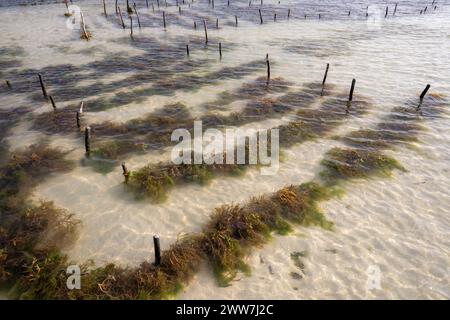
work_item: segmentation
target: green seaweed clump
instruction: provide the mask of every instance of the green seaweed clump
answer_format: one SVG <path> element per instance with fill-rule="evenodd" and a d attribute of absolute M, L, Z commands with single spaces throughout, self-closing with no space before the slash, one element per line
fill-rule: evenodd
<path fill-rule="evenodd" d="M 375 175 L 389 177 L 394 169 L 405 171 L 404 167 L 399 164 L 396 160 L 379 152 L 359 149 L 350 149 L 334 148 L 326 153 L 326 157 L 321 163 L 324 169 L 319 175 L 329 184 L 334 184 L 341 180 L 357 179 L 362 178 L 368 178 Z"/>

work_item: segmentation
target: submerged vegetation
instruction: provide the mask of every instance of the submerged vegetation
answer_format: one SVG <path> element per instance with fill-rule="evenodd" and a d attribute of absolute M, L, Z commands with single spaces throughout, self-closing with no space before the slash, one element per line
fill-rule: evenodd
<path fill-rule="evenodd" d="M 321 173 L 321 177 L 327 182 L 333 184 L 337 181 L 361 178 L 367 178 L 375 175 L 386 176 L 390 176 L 392 170 L 394 169 L 405 170 L 396 160 L 392 158 L 375 151 L 371 151 L 359 149 L 348 149 L 334 148 L 327 152 L 323 161 L 322 159 L 322 165 L 326 168 Z"/>
<path fill-rule="evenodd" d="M 170 162 L 150 165 L 132 172 L 127 180 L 127 189 L 131 190 L 139 197 L 145 196 L 157 201 L 165 200 L 168 190 L 179 184 L 194 182 L 204 184 L 215 177 L 225 175 L 238 175 L 253 166 L 246 161 L 246 165 L 226 164 L 224 159 L 223 164 L 216 163 L 211 165 L 187 164 L 176 165 Z M 303 142 L 318 138 L 323 138 L 334 129 L 343 123 L 351 116 L 360 116 L 366 113 L 368 108 L 368 103 L 363 101 L 355 101 L 351 109 L 347 108 L 345 100 L 338 98 L 329 98 L 318 108 L 300 108 L 295 114 L 297 118 L 288 124 L 277 127 L 281 146 L 289 147 L 294 144 Z M 240 115 L 234 114 L 229 116 L 210 118 L 206 116 L 202 118 L 205 127 L 214 127 L 219 123 L 224 126 L 233 123 L 237 126 L 245 121 L 241 114 L 256 116 L 261 113 L 265 115 L 277 112 L 284 113 L 293 108 L 292 106 L 298 104 L 305 106 L 301 100 L 296 100 L 300 97 L 310 97 L 303 92 L 284 95 L 280 99 L 283 103 L 273 100 L 264 99 L 259 106 L 253 108 L 248 105 Z M 246 145 L 246 156 L 248 159 L 248 145 Z M 313 97 L 308 103 L 315 101 Z M 109 157 L 117 155 L 109 153 Z"/>
<path fill-rule="evenodd" d="M 54 251 L 71 244 L 76 234 L 76 226 L 78 222 L 65 210 L 56 207 L 50 202 L 42 202 L 36 205 L 27 201 L 33 187 L 52 173 L 68 171 L 73 167 L 73 163 L 64 159 L 65 153 L 42 145 L 32 145 L 24 151 L 11 153 L 10 159 L 0 170 L 0 262 L 0 284 L 3 286 L 14 283 L 16 284 L 15 290 L 25 293 L 26 298 L 29 292 L 25 288 L 30 282 L 41 281 L 40 276 L 47 272 L 57 272 L 53 268 L 53 262 L 57 255 Z M 45 286 L 51 286 L 52 282 L 47 282 Z M 39 293 L 33 293 L 30 297 L 35 297 Z"/>

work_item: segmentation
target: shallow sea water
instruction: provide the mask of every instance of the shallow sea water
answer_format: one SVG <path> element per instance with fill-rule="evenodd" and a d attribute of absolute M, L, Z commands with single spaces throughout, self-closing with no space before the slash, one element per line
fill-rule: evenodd
<path fill-rule="evenodd" d="M 46 138 L 52 146 L 71 151 L 67 157 L 78 162 L 76 170 L 49 178 L 35 189 L 33 199 L 51 200 L 74 213 L 82 222 L 79 239 L 67 253 L 76 263 L 93 259 L 98 266 L 111 262 L 133 266 L 153 257 L 152 236 L 159 233 L 163 249 L 168 248 L 182 233 L 199 232 L 215 208 L 226 203 L 243 202 L 253 196 L 273 192 L 285 186 L 310 181 L 320 172 L 320 161 L 327 150 L 344 144 L 328 137 L 286 148 L 278 175 L 264 177 L 257 169 L 250 169 L 241 177 L 219 177 L 206 186 L 187 184 L 173 189 L 163 204 L 136 199 L 124 190 L 120 165 L 105 175 L 81 165 L 84 154 L 83 138 L 75 132 L 50 134 L 34 129 L 32 125 L 37 115 L 51 111 L 51 105 L 39 99 L 38 71 L 43 74 L 50 92 L 54 92 L 58 108 L 69 108 L 84 99 L 86 106 L 82 121 L 87 125 L 107 121 L 121 123 L 147 115 L 171 103 L 183 102 L 193 117 L 200 117 L 209 111 L 203 106 L 217 99 L 220 92 L 231 92 L 260 76 L 265 76 L 265 67 L 253 66 L 242 76 L 219 77 L 224 69 L 263 60 L 269 54 L 272 76 L 290 80 L 290 91 L 302 89 L 308 82 L 321 82 L 326 64 L 331 63 L 327 83 L 335 85 L 336 93 L 347 93 L 352 79 L 357 78 L 355 94 L 371 102 L 369 114 L 346 122 L 331 135 L 341 135 L 360 128 L 371 128 L 392 109 L 419 95 L 427 83 L 431 84 L 430 92 L 450 96 L 450 41 L 449 3 L 438 1 L 436 11 L 430 6 L 425 14 L 419 14 L 425 5 L 418 1 L 399 1 L 396 17 L 392 17 L 393 3 L 385 20 L 385 1 L 333 2 L 326 6 L 320 1 L 263 1 L 264 24 L 260 25 L 256 2 L 250 8 L 247 1 L 233 1 L 230 9 L 225 1 L 216 1 L 214 10 L 204 0 L 182 5 L 181 17 L 174 1 L 168 8 L 168 28 L 162 29 L 161 11 L 145 8 L 145 1 L 136 1 L 143 26 L 140 30 L 134 20 L 134 41 L 129 38 L 129 19 L 125 31 L 118 23 L 112 2 L 108 4 L 108 20 L 103 15 L 101 1 L 74 1 L 82 9 L 93 38 L 88 42 L 79 39 L 79 30 L 66 28 L 65 4 L 46 1 L 38 5 L 16 6 L 27 1 L 5 0 L 0 8 L 1 40 L 0 109 L 23 107 L 31 109 L 1 140 L 13 151 Z M 388 152 L 406 168 L 406 172 L 395 171 L 391 179 L 376 178 L 347 183 L 343 197 L 321 203 L 327 218 L 336 223 L 334 232 L 315 227 L 297 227 L 289 236 L 274 236 L 273 241 L 256 250 L 247 258 L 252 270 L 251 277 L 242 275 L 227 288 L 218 287 L 210 269 L 206 265 L 177 298 L 186 299 L 317 299 L 382 298 L 405 299 L 425 298 L 446 299 L 450 298 L 450 188 L 450 120 L 448 112 L 440 118 L 423 121 L 427 130 L 421 133 L 414 148 L 399 147 Z M 131 169 L 170 159 L 170 148 L 160 148 L 140 154 L 128 154 L 123 159 Z M 147 94 L 100 108 L 100 99 L 115 98 L 119 92 L 135 94 L 140 89 L 149 89 Z M 249 128 L 269 128 L 288 123 L 293 118 L 288 115 L 244 125 Z M 381 288 L 367 290 L 368 269 L 375 265 L 381 270 Z M 171 81 L 180 79 L 181 86 L 162 92 L 150 91 L 160 79 Z M 223 114 L 243 109 L 248 101 L 239 99 L 219 108 Z M 299 270 L 289 256 L 294 252 L 303 252 L 304 270 Z M 203 45 L 202 15 L 208 18 L 208 47 Z M 4 85 L 6 78 L 11 81 L 14 90 L 8 91 Z M 233 25 L 236 12 L 241 17 L 237 28 Z M 190 59 L 186 58 L 185 44 L 190 44 Z M 218 41 L 223 47 L 223 57 L 219 60 Z M 326 97 L 317 99 L 313 107 L 319 106 Z M 293 279 L 292 272 L 303 275 L 301 279 Z M 287 8 L 292 8 L 290 20 L 286 16 Z M 367 4 L 371 16 L 364 18 Z M 219 17 L 219 29 L 215 28 L 215 17 Z M 197 30 L 192 27 L 196 14 Z"/>

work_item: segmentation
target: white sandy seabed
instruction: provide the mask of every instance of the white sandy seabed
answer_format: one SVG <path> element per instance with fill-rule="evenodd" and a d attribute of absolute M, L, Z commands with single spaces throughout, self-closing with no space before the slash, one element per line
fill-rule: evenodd
<path fill-rule="evenodd" d="M 228 287 L 219 289 L 208 266 L 204 266 L 191 283 L 178 297 L 182 299 L 300 299 L 392 298 L 397 299 L 431 298 L 444 299 L 450 297 L 450 236 L 450 140 L 449 117 L 425 123 L 429 130 L 421 134 L 417 149 L 399 148 L 391 153 L 408 171 L 394 173 L 392 179 L 376 179 L 346 184 L 344 197 L 321 203 L 326 216 L 335 223 L 335 230 L 330 232 L 316 227 L 297 227 L 289 236 L 275 236 L 269 244 L 254 250 L 247 260 L 253 271 L 250 277 L 240 276 Z M 386 112 L 418 94 L 428 82 L 432 85 L 432 91 L 449 95 L 450 24 L 447 7 L 434 14 L 383 20 L 371 25 L 363 21 L 292 21 L 260 26 L 243 23 L 240 28 L 224 27 L 214 33 L 230 41 L 254 47 L 252 56 L 245 50 L 236 49 L 227 53 L 226 63 L 231 64 L 256 58 L 254 52 L 268 52 L 276 62 L 272 72 L 293 81 L 298 85 L 321 78 L 324 66 L 328 61 L 331 65 L 328 81 L 346 90 L 353 77 L 357 79 L 357 92 L 370 98 L 375 108 L 364 120 L 347 123 L 338 133 L 343 133 L 362 127 L 370 127 Z M 82 222 L 79 240 L 68 253 L 74 261 L 93 260 L 99 265 L 109 262 L 134 266 L 146 259 L 152 259 L 152 235 L 161 235 L 163 249 L 168 247 L 181 233 L 200 231 L 214 208 L 226 203 L 242 202 L 253 196 L 274 191 L 290 184 L 298 184 L 311 180 L 320 169 L 319 163 L 326 151 L 340 143 L 330 140 L 320 140 L 293 147 L 286 151 L 279 173 L 274 176 L 261 176 L 257 170 L 248 172 L 244 177 L 215 179 L 207 186 L 190 185 L 172 190 L 167 201 L 159 205 L 137 200 L 122 191 L 120 169 L 103 176 L 81 166 L 67 174 L 57 175 L 36 187 L 34 198 L 50 200 L 74 213 Z M 10 8 L 0 10 L 0 21 L 6 26 L 1 40 L 6 45 L 21 44 L 29 54 L 24 62 L 26 67 L 40 67 L 66 61 L 62 50 L 51 49 L 47 42 L 61 40 L 73 31 L 58 27 L 57 22 L 44 25 L 53 30 L 52 39 L 43 39 L 38 47 L 30 44 L 39 31 L 27 25 L 21 26 L 7 14 L 17 10 L 21 16 L 37 23 L 43 23 L 41 14 L 60 15 L 61 6 L 50 5 L 33 8 Z M 134 104 L 104 112 L 105 119 L 118 121 L 135 118 L 151 111 L 162 102 L 183 101 L 195 114 L 197 102 L 214 99 L 218 86 L 208 86 L 195 93 L 178 93 L 170 98 L 151 97 L 141 104 L 150 107 L 142 108 Z M 288 52 L 282 48 L 288 39 L 289 43 L 316 41 L 332 52 L 325 57 Z M 8 142 L 17 146 L 27 145 L 40 137 L 21 123 Z M 82 142 L 71 138 L 52 137 L 52 145 L 75 149 L 69 156 L 75 159 L 83 158 Z M 130 167 L 135 168 L 167 158 L 167 153 L 154 152 L 127 160 Z M 106 24 L 89 45 L 100 45 L 111 52 L 118 49 L 102 38 L 110 36 Z M 290 277 L 291 272 L 302 273 L 290 258 L 292 252 L 303 252 L 304 274 L 301 280 Z M 369 290 L 367 284 L 373 267 L 380 269 L 381 288 Z M 75 54 L 71 60 L 75 64 L 85 63 L 95 58 Z M 74 40 L 65 44 L 75 50 L 86 44 Z M 174 26 L 167 34 L 190 33 Z M 334 47 L 343 42 L 348 46 L 344 53 Z M 91 119 L 99 120 L 102 113 L 92 114 Z M 236 84 L 225 83 L 223 88 L 237 86 L 243 79 Z M 85 12 L 88 20 L 91 7 L 86 5 Z M 282 120 L 273 121 L 274 125 L 288 121 Z"/>

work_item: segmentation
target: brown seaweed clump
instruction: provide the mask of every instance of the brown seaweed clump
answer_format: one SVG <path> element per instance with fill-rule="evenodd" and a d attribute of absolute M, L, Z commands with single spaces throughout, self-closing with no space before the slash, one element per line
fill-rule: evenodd
<path fill-rule="evenodd" d="M 77 221 L 73 220 L 70 214 L 64 210 L 54 207 L 51 202 L 42 202 L 37 205 L 31 204 L 27 200 L 32 188 L 40 181 L 55 172 L 62 172 L 70 170 L 73 166 L 72 162 L 64 159 L 65 153 L 42 145 L 32 145 L 25 150 L 12 153 L 10 159 L 0 170 L 0 262 L 0 286 L 16 282 L 22 289 L 21 284 L 31 280 L 27 271 L 34 268 L 40 270 L 40 264 L 50 261 L 54 251 L 71 243 L 75 236 Z M 27 291 L 20 289 L 21 293 Z M 51 282 L 46 285 L 51 286 Z"/>
<path fill-rule="evenodd" d="M 68 133 L 79 132 L 79 128 L 77 127 L 76 116 L 76 108 L 72 107 L 66 107 L 68 108 L 54 110 L 51 112 L 47 112 L 37 115 L 34 120 L 32 128 L 33 130 L 37 130 L 48 134 L 59 133 Z"/>
<path fill-rule="evenodd" d="M 127 182 L 127 188 L 133 191 L 139 198 L 144 197 L 149 197 L 156 201 L 160 201 L 165 200 L 168 190 L 175 185 L 194 182 L 201 184 L 205 184 L 211 180 L 214 176 L 221 175 L 239 174 L 243 169 L 244 165 L 226 164 L 184 164 L 176 165 L 171 163 L 151 165 L 142 168 L 136 171 L 131 172 Z"/>
<path fill-rule="evenodd" d="M 375 175 L 380 176 L 390 176 L 393 169 L 397 169 L 402 171 L 406 171 L 396 160 L 377 151 L 373 151 L 360 149 L 348 149 L 334 148 L 327 152 L 325 158 L 321 163 L 324 168 L 320 175 L 327 183 L 332 185 L 342 180 L 346 180 L 363 178 L 367 178 Z"/>
<path fill-rule="evenodd" d="M 320 201 L 328 199 L 335 194 L 334 190 L 323 187 L 316 183 L 311 182 L 296 186 L 290 186 L 282 189 L 272 195 L 257 197 L 242 205 L 226 205 L 216 209 L 210 221 L 204 230 L 204 236 L 202 247 L 213 267 L 214 272 L 221 286 L 226 286 L 233 280 L 239 270 L 248 274 L 249 268 L 243 260 L 246 255 L 250 253 L 250 249 L 255 246 L 260 246 L 270 239 L 270 235 L 273 231 L 284 234 L 290 230 L 290 223 L 309 225 L 318 225 L 328 229 L 332 228 L 332 223 L 326 220 L 318 205 Z"/>

